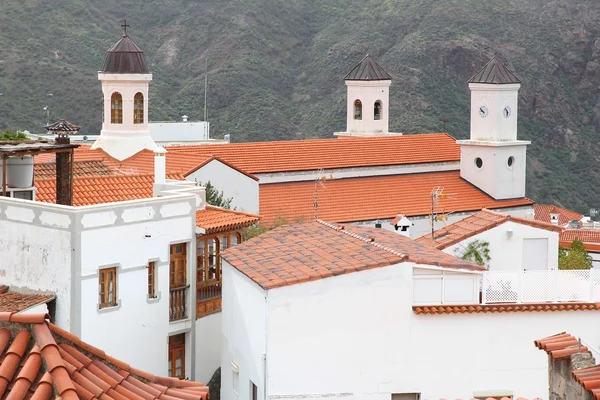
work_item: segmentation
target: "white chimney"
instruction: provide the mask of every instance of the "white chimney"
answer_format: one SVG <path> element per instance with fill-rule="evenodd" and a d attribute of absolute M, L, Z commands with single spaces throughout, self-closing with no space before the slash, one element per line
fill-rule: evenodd
<path fill-rule="evenodd" d="M 182 118 L 183 122 L 187 122 L 188 121 L 188 117 L 189 116 L 186 115 L 182 116 Z"/>
<path fill-rule="evenodd" d="M 558 225 L 559 223 L 559 214 L 554 213 L 550 213 L 550 222 L 553 224 Z"/>
<path fill-rule="evenodd" d="M 162 147 L 158 147 L 158 148 L 154 150 L 155 157 L 154 158 L 154 184 L 166 184 L 166 156 L 167 150 Z"/>

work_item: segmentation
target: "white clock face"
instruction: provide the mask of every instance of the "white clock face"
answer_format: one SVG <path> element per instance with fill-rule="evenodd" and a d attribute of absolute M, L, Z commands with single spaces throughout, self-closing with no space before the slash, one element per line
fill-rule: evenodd
<path fill-rule="evenodd" d="M 503 110 L 503 114 L 505 118 L 509 118 L 511 114 L 511 108 L 509 106 L 505 106 Z"/>
<path fill-rule="evenodd" d="M 484 118 L 488 116 L 488 108 L 484 105 L 483 105 L 479 107 L 479 113 L 480 117 Z"/>

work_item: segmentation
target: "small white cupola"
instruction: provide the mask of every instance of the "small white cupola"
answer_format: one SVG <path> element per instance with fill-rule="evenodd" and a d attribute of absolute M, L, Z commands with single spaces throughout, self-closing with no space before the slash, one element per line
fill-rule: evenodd
<path fill-rule="evenodd" d="M 346 132 L 336 132 L 335 135 L 340 137 L 353 136 L 377 136 L 388 135 L 389 117 L 389 88 L 391 84 L 392 78 L 388 73 L 367 54 L 344 78 L 347 89 L 347 127 Z"/>
<path fill-rule="evenodd" d="M 402 235 L 410 238 L 410 228 L 415 225 L 403 214 L 398 214 L 390 223 L 398 233 Z"/>
<path fill-rule="evenodd" d="M 526 158 L 526 148 L 530 141 L 517 140 L 517 118 L 518 92 L 521 82 L 501 61 L 494 57 L 468 81 L 471 94 L 471 120 L 470 139 L 456 141 L 461 147 L 461 177 L 468 181 L 495 199 L 521 198 L 525 196 Z"/>
<path fill-rule="evenodd" d="M 102 149 L 111 156 L 119 160 L 123 160 L 144 149 L 154 150 L 157 146 L 150 136 L 148 125 L 148 102 L 149 84 L 152 79 L 143 51 L 127 36 L 127 30 L 128 24 L 123 23 L 124 33 L 120 40 L 106 52 L 102 69 L 98 74 L 98 78 L 101 82 L 104 100 L 103 121 L 100 137 L 92 145 L 92 149 Z"/>
<path fill-rule="evenodd" d="M 550 213 L 550 222 L 555 225 L 557 225 L 559 224 L 559 220 L 560 214 L 556 208 L 556 207 L 553 206 L 550 210 L 549 215 Z"/>

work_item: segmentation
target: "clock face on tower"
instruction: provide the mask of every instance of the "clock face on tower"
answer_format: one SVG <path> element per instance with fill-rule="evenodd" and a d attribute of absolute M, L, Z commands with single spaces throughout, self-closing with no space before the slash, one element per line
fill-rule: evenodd
<path fill-rule="evenodd" d="M 509 118 L 511 114 L 511 110 L 509 106 L 505 106 L 503 110 L 503 114 L 505 118 Z"/>
<path fill-rule="evenodd" d="M 487 117 L 488 113 L 488 108 L 484 105 L 483 105 L 479 107 L 479 113 L 480 117 L 484 118 Z"/>

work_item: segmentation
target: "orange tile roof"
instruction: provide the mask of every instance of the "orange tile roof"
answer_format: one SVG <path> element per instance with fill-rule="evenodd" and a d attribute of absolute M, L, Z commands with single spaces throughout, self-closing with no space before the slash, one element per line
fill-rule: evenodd
<path fill-rule="evenodd" d="M 449 268 L 480 271 L 485 269 L 471 262 L 462 260 L 392 232 L 379 229 L 355 226 L 337 226 L 319 220 L 310 222 L 286 225 L 272 230 L 221 253 L 222 258 L 264 289 L 270 289 L 375 268 L 383 267 L 410 260 L 415 263 L 441 266 Z"/>
<path fill-rule="evenodd" d="M 153 191 L 154 175 L 109 175 L 107 176 L 82 176 L 74 178 L 73 203 L 74 206 L 81 206 L 149 198 L 153 198 Z M 37 189 L 36 198 L 37 201 L 52 203 L 56 203 L 56 184 L 55 179 L 37 179 L 34 183 Z M 169 179 L 175 179 L 182 180 L 184 176 L 178 175 L 168 175 Z"/>
<path fill-rule="evenodd" d="M 535 219 L 537 220 L 549 223 L 551 222 L 550 214 L 553 213 L 559 214 L 559 218 L 558 225 L 566 225 L 569 221 L 573 220 L 580 221 L 584 216 L 582 214 L 549 204 L 534 204 Z"/>
<path fill-rule="evenodd" d="M 576 239 L 578 239 L 585 243 L 596 243 L 600 244 L 600 230 L 594 229 L 566 229 L 562 231 L 560 237 L 560 241 L 567 242 L 569 243 Z"/>
<path fill-rule="evenodd" d="M 101 350 L 81 341 L 78 337 L 47 322 L 48 316 L 43 314 L 19 314 L 0 312 L 0 397 L 8 399 L 61 399 L 65 400 L 86 399 L 167 399 L 206 400 L 208 396 L 208 388 L 201 383 L 180 380 L 173 378 L 159 377 L 137 369 L 107 355 Z"/>
<path fill-rule="evenodd" d="M 318 188 L 318 217 L 333 222 L 352 222 L 395 218 L 400 211 L 408 217 L 429 215 L 431 207 L 431 190 L 438 186 L 444 187 L 444 192 L 456 195 L 440 202 L 440 211 L 449 212 L 460 212 L 530 205 L 534 203 L 527 198 L 508 200 L 496 200 L 461 178 L 459 171 L 340 179 L 325 181 L 326 188 Z M 264 223 L 270 225 L 280 216 L 290 221 L 314 218 L 314 181 L 270 184 L 259 185 L 259 209 Z"/>
<path fill-rule="evenodd" d="M 484 209 L 461 220 L 446 226 L 434 232 L 435 248 L 442 250 L 466 239 L 510 221 L 542 229 L 558 232 L 563 231 L 560 226 L 536 220 L 517 217 Z M 426 234 L 416 239 L 416 240 L 424 244 L 431 244 L 431 234 Z"/>
<path fill-rule="evenodd" d="M 37 305 L 43 304 L 55 299 L 55 295 L 39 294 L 29 294 L 11 291 L 9 291 L 9 287 L 5 285 L 0 285 L 0 312 L 18 312 L 26 310 Z"/>
<path fill-rule="evenodd" d="M 73 172 L 74 176 L 91 176 L 114 175 L 115 171 L 108 166 L 105 162 L 98 160 L 92 160 L 90 161 L 75 161 L 73 165 Z M 51 178 L 55 179 L 56 175 L 56 162 L 49 163 L 40 163 L 34 164 L 34 174 L 36 179 L 42 178 Z"/>
<path fill-rule="evenodd" d="M 600 303 L 529 303 L 525 304 L 507 303 L 496 304 L 476 305 L 478 304 L 454 305 L 424 306 L 412 306 L 414 314 L 452 314 L 475 313 L 493 313 L 516 312 L 536 312 L 584 310 L 600 310 Z"/>
<path fill-rule="evenodd" d="M 102 162 L 116 172 L 126 174 L 154 174 L 154 153 L 149 150 L 143 150 L 124 160 L 120 161 L 112 157 L 101 149 L 90 150 L 90 146 L 85 145 L 76 149 L 74 158 L 76 162 Z M 177 173 L 187 176 L 211 161 L 216 160 L 246 175 L 255 180 L 259 180 L 255 176 L 211 154 L 204 154 L 192 148 L 194 146 L 167 146 L 166 163 L 166 169 L 167 173 Z M 55 157 L 44 157 L 47 155 L 43 154 L 34 158 L 35 165 L 42 165 L 45 163 L 55 163 Z M 210 146 L 205 150 L 210 150 Z"/>
<path fill-rule="evenodd" d="M 460 161 L 460 148 L 455 139 L 446 133 L 433 133 L 396 136 L 365 138 L 321 139 L 221 144 L 184 146 L 180 146 L 182 152 L 184 151 L 214 155 L 252 174 L 274 172 L 298 171 L 375 166 L 398 165 L 439 162 Z M 166 147 L 170 152 L 172 147 Z"/>
<path fill-rule="evenodd" d="M 204 229 L 208 233 L 213 233 L 228 230 L 235 230 L 250 226 L 258 222 L 260 218 L 259 215 L 238 211 L 207 205 L 204 210 L 198 210 L 196 213 L 196 225 Z"/>
<path fill-rule="evenodd" d="M 580 343 L 579 339 L 570 334 L 565 332 L 534 341 L 535 346 L 539 349 L 544 350 L 552 359 L 559 360 L 567 358 L 574 354 L 581 353 L 586 353 L 592 355 L 588 347 Z M 582 386 L 591 395 L 593 399 L 600 400 L 600 364 L 592 367 L 575 370 L 571 372 L 573 379 Z"/>

